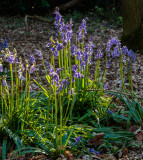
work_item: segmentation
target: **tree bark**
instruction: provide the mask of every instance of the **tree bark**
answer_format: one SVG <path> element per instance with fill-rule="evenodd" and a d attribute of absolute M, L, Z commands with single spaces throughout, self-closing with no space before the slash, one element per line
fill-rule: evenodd
<path fill-rule="evenodd" d="M 123 33 L 121 39 L 122 46 L 123 45 L 125 45 L 134 50 L 143 50 L 143 0 L 122 0 L 122 7 L 123 25 Z"/>

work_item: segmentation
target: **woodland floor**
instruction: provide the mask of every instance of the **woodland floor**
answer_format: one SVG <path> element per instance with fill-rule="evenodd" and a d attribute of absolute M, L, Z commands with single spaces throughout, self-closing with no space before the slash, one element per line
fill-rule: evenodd
<path fill-rule="evenodd" d="M 45 61 L 48 65 L 48 62 L 50 58 L 50 53 L 47 48 L 46 45 L 49 41 L 49 39 L 52 35 L 54 37 L 56 30 L 53 24 L 42 22 L 35 21 L 35 22 L 32 20 L 28 20 L 28 27 L 26 27 L 24 21 L 24 17 L 17 16 L 15 17 L 0 17 L 0 38 L 2 39 L 7 38 L 8 40 L 8 46 L 12 52 L 13 48 L 16 48 L 19 58 L 20 56 L 24 59 L 28 59 L 29 57 L 29 53 L 34 54 L 34 50 L 36 49 L 41 50 L 44 56 Z M 109 25 L 106 21 L 103 21 L 99 23 L 96 23 L 92 21 L 93 22 L 87 22 L 87 31 L 89 31 L 86 37 L 87 39 L 91 37 L 93 41 L 96 46 L 95 53 L 99 46 L 104 47 L 109 39 L 113 37 L 119 37 L 122 33 L 122 28 L 117 26 L 116 24 Z M 140 97 L 143 97 L 143 53 L 136 52 L 136 62 L 133 67 L 133 85 L 135 93 Z M 110 67 L 107 71 L 106 81 L 108 84 L 108 89 L 116 91 L 117 90 L 121 90 L 120 70 L 119 67 L 118 60 L 115 61 Z M 128 152 L 124 158 L 124 160 L 129 159 L 129 160 L 134 159 L 143 159 L 143 148 L 139 147 L 141 148 L 134 149 Z M 41 79 L 46 82 L 44 76 L 44 71 L 42 65 L 40 61 L 37 61 L 37 70 L 39 70 Z M 96 62 L 92 61 L 91 78 L 93 78 L 96 65 Z M 77 31 L 78 27 L 81 23 L 78 23 L 74 24 L 74 30 Z M 101 63 L 101 73 L 102 73 L 104 66 L 103 67 L 104 62 L 104 58 Z M 33 84 L 32 88 L 34 89 L 32 90 L 37 90 L 37 86 Z M 114 157 L 109 158 L 109 157 L 106 159 L 114 159 Z M 130 84 L 126 83 L 126 87 Z M 35 57 L 36 59 L 36 54 Z"/>

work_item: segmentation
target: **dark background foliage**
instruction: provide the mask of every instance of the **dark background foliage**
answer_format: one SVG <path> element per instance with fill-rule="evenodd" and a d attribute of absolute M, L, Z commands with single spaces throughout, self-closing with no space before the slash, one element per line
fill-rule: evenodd
<path fill-rule="evenodd" d="M 0 3 L 0 14 L 6 14 L 10 15 L 21 14 L 30 14 L 45 15 L 51 12 L 55 7 L 68 2 L 71 0 L 1 0 Z M 85 10 L 87 12 L 93 9 L 94 9 L 95 6 L 97 6 L 104 9 L 104 11 L 109 11 L 112 9 L 116 10 L 116 12 L 120 13 L 121 9 L 121 4 L 120 0 L 82 0 L 82 1 L 69 9 L 63 12 L 65 13 L 74 12 L 72 11 L 76 10 L 80 12 L 84 12 L 85 14 Z"/>

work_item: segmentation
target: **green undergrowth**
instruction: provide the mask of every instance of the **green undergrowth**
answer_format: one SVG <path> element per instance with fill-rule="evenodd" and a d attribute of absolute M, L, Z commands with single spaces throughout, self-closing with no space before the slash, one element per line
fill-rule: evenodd
<path fill-rule="evenodd" d="M 122 48 L 120 42 L 115 38 L 110 39 L 107 43 L 107 47 L 103 50 L 99 48 L 93 60 L 92 55 L 95 51 L 93 43 L 89 40 L 88 44 L 85 43 L 86 31 L 86 18 L 82 20 L 82 23 L 79 29 L 73 44 L 72 19 L 69 24 L 65 24 L 57 8 L 55 12 L 55 26 L 57 29 L 56 37 L 51 37 L 47 46 L 50 50 L 51 58 L 48 65 L 46 65 L 41 51 L 35 49 L 35 54 L 39 55 L 39 60 L 43 66 L 45 72 L 46 86 L 41 80 L 36 69 L 36 63 L 34 55 L 30 55 L 30 60 L 22 60 L 22 57 L 17 58 L 17 52 L 15 48 L 11 53 L 7 45 L 6 40 L 0 45 L 2 56 L 0 60 L 0 136 L 0 144 L 2 147 L 2 154 L 0 155 L 3 160 L 7 158 L 17 159 L 23 156 L 42 154 L 46 155 L 47 159 L 56 159 L 62 155 L 69 158 L 69 156 L 79 158 L 86 154 L 91 156 L 93 152 L 98 155 L 114 153 L 118 158 L 118 153 L 126 147 L 132 147 L 138 144 L 133 143 L 136 134 L 128 131 L 129 127 L 135 124 L 142 127 L 143 117 L 143 110 L 141 106 L 142 100 L 137 97 L 133 90 L 132 69 L 135 62 L 135 55 L 132 50 L 128 50 L 124 45 Z M 120 59 L 120 70 L 122 86 L 122 93 L 113 91 L 106 90 L 108 86 L 105 82 L 106 78 L 106 69 L 113 63 L 110 63 L 116 58 Z M 91 61 L 96 61 L 96 67 L 93 80 L 90 77 Z M 131 92 L 128 91 L 124 83 L 124 72 L 127 72 L 129 84 Z M 104 57 L 105 63 L 104 73 L 100 73 L 100 59 Z M 31 78 L 33 73 L 37 73 L 38 80 Z M 33 82 L 38 88 L 38 90 L 32 89 Z M 10 68 L 8 74 L 4 70 L 4 67 Z"/>

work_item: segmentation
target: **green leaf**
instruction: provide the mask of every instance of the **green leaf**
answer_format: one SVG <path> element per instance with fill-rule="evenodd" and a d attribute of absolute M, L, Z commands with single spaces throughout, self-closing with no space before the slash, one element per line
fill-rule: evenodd
<path fill-rule="evenodd" d="M 79 122 L 83 120 L 87 117 L 90 117 L 92 115 L 92 111 L 91 110 L 87 110 L 88 112 L 77 121 Z"/>
<path fill-rule="evenodd" d="M 2 149 L 2 160 L 5 160 L 6 156 L 6 151 L 7 139 L 5 139 L 3 140 Z"/>

